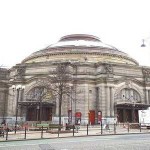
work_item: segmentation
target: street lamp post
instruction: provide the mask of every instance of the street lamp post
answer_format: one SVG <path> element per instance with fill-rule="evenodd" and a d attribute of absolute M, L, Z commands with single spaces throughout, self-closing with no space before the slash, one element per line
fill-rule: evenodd
<path fill-rule="evenodd" d="M 89 99 L 89 84 L 88 86 L 88 124 L 90 124 L 90 112 Z M 85 100 L 86 98 L 86 71 L 85 74 L 85 79 L 84 77 L 85 83 Z M 88 59 L 87 58 L 85 55 L 84 59 L 85 63 L 86 63 Z"/>
<path fill-rule="evenodd" d="M 15 133 L 16 135 L 16 131 L 18 119 L 18 104 L 19 100 L 20 90 L 24 89 L 25 87 L 26 86 L 19 85 L 15 86 L 17 85 L 13 85 L 12 87 L 13 89 L 13 93 L 16 89 L 17 93 L 16 102 L 16 106 L 15 119 Z"/>
<path fill-rule="evenodd" d="M 74 82 L 75 88 L 75 93 L 74 97 L 75 95 L 74 100 L 74 105 L 75 103 L 74 107 L 75 107 L 74 109 L 75 113 L 74 112 L 75 116 L 74 114 L 75 118 L 75 122 L 76 124 L 76 106 L 77 104 L 76 105 L 77 101 L 77 65 L 75 65 L 75 78 Z"/>
<path fill-rule="evenodd" d="M 39 119 L 39 111 L 40 107 L 38 103 L 36 110 L 37 108 L 37 117 L 36 115 L 37 118 L 37 122 Z"/>
<path fill-rule="evenodd" d="M 100 124 L 101 128 L 101 135 L 103 133 L 102 124 L 103 124 L 102 117 L 102 112 L 103 111 L 99 110 L 97 116 L 97 123 Z"/>

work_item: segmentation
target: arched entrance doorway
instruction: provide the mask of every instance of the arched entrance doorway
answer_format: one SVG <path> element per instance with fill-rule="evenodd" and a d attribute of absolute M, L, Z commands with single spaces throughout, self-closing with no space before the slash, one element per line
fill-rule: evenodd
<path fill-rule="evenodd" d="M 144 104 L 137 103 L 133 104 L 131 103 L 127 103 L 123 102 L 125 103 L 118 103 L 116 104 L 117 112 L 117 121 L 120 122 L 131 122 L 129 123 L 134 122 L 134 123 L 138 122 L 139 118 L 138 117 L 138 110 L 147 109 L 148 106 Z"/>
<path fill-rule="evenodd" d="M 115 102 L 115 108 L 117 117 L 117 121 L 120 122 L 138 122 L 138 110 L 146 109 L 150 106 L 149 105 L 143 104 L 141 102 L 141 97 L 139 93 L 135 90 L 131 88 L 126 88 L 122 89 L 117 95 L 116 93 Z"/>
<path fill-rule="evenodd" d="M 47 90 L 45 87 L 37 86 L 39 87 L 35 87 L 32 89 L 27 93 L 25 101 L 19 103 L 19 105 L 20 105 L 26 109 L 26 121 L 50 121 L 52 120 L 52 116 L 55 108 L 55 101 L 53 97 L 52 96 L 52 92 Z"/>
<path fill-rule="evenodd" d="M 27 107 L 27 111 L 26 118 L 27 121 L 41 121 L 39 120 L 44 121 L 51 121 L 52 119 L 52 107 L 50 107 L 47 103 L 46 105 L 44 104 L 41 109 L 37 109 L 37 107 L 32 105 Z"/>

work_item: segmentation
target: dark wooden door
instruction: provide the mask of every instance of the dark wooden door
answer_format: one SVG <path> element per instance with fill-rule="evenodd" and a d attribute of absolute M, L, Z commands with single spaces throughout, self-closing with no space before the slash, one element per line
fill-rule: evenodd
<path fill-rule="evenodd" d="M 40 110 L 41 109 L 36 109 L 36 107 L 32 107 L 27 109 L 27 113 L 26 120 L 29 121 L 37 121 L 42 120 L 40 121 L 51 121 L 52 119 L 52 108 L 48 107 L 44 107 Z M 41 119 L 40 118 L 41 116 Z"/>
<path fill-rule="evenodd" d="M 94 110 L 90 110 L 89 115 L 89 122 L 91 125 L 95 124 L 95 111 Z"/>

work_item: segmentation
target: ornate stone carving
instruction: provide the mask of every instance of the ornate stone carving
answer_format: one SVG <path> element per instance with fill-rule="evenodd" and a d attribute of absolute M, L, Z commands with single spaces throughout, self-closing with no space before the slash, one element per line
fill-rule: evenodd
<path fill-rule="evenodd" d="M 19 66 L 17 69 L 17 75 L 16 73 L 17 78 L 22 78 L 24 76 L 26 68 L 25 66 Z"/>
<path fill-rule="evenodd" d="M 150 76 L 150 70 L 146 69 L 144 69 L 142 70 L 144 75 L 146 76 Z"/>
<path fill-rule="evenodd" d="M 143 70 L 142 71 L 145 78 L 145 81 L 150 81 L 150 70 L 148 69 L 143 68 Z"/>
<path fill-rule="evenodd" d="M 105 64 L 104 67 L 105 72 L 108 74 L 112 74 L 113 72 L 113 68 L 111 64 Z"/>
<path fill-rule="evenodd" d="M 125 81 L 126 88 L 129 88 L 129 90 L 132 86 L 132 81 L 128 80 Z"/>
<path fill-rule="evenodd" d="M 37 85 L 43 85 L 47 83 L 47 80 L 45 79 L 37 79 L 36 82 Z"/>

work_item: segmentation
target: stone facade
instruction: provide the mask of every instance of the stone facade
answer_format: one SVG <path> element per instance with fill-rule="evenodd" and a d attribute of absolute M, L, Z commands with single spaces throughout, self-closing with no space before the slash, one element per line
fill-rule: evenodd
<path fill-rule="evenodd" d="M 32 54 L 20 63 L 10 69 L 9 79 L 5 79 L 6 83 L 6 88 L 9 92 L 8 96 L 4 96 L 2 92 L 0 102 L 3 103 L 1 106 L 5 103 L 5 114 L 0 110 L 0 117 L 6 116 L 5 117 L 8 121 L 15 120 L 16 114 L 16 108 L 18 108 L 17 117 L 18 120 L 22 119 L 24 121 L 34 121 L 39 120 L 41 108 L 41 103 L 43 108 L 42 111 L 43 121 L 47 121 L 58 122 L 59 104 L 58 99 L 52 99 L 49 95 L 49 99 L 41 101 L 38 96 L 40 92 L 40 87 L 42 87 L 40 80 L 46 80 L 47 78 L 57 66 L 57 64 L 68 62 L 70 73 L 72 77 L 70 84 L 74 84 L 75 89 L 70 97 L 66 95 L 63 97 L 62 108 L 62 122 L 65 123 L 67 122 L 74 123 L 81 118 L 81 124 L 85 124 L 89 123 L 94 124 L 98 123 L 98 112 L 101 112 L 103 118 L 116 118 L 120 122 L 129 122 L 138 121 L 137 111 L 140 109 L 148 109 L 150 102 L 150 67 L 139 66 L 138 62 L 131 58 L 126 54 L 109 45 L 104 44 L 96 37 L 88 35 L 70 35 L 64 37 L 57 43 Z M 25 89 L 19 88 L 14 90 L 11 85 L 21 85 L 25 86 Z M 133 107 L 134 105 L 134 116 L 132 115 Z"/>
<path fill-rule="evenodd" d="M 8 81 L 9 77 L 8 79 L 9 75 L 9 71 L 7 69 L 1 68 L 0 69 L 0 121 L 5 120 L 3 119 L 7 117 L 7 113 L 8 99 L 9 90 L 8 92 L 9 83 Z"/>

